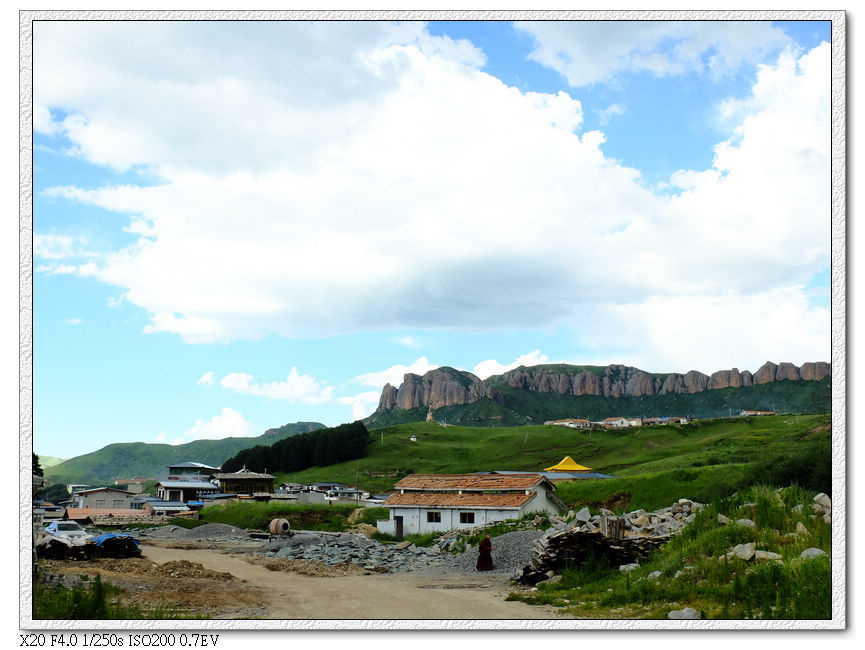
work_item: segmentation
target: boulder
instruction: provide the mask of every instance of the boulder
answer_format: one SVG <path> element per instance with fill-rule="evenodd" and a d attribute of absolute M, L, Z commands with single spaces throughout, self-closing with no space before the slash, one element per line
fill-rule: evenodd
<path fill-rule="evenodd" d="M 807 528 L 806 528 L 802 522 L 797 522 L 796 529 L 796 533 L 806 536 L 810 535 L 810 533 Z"/>
<path fill-rule="evenodd" d="M 754 554 L 754 559 L 761 561 L 781 561 L 782 557 L 780 554 L 761 550 L 757 550 Z"/>
<path fill-rule="evenodd" d="M 730 519 L 724 515 L 720 513 L 719 513 L 717 517 L 718 523 L 721 525 L 726 525 L 730 523 Z"/>
<path fill-rule="evenodd" d="M 824 493 L 818 493 L 813 499 L 814 502 L 822 506 L 827 509 L 831 509 L 831 500 L 829 496 Z"/>
<path fill-rule="evenodd" d="M 756 550 L 756 543 L 752 542 L 736 545 L 727 555 L 728 558 L 736 557 L 745 561 L 749 561 L 754 557 Z"/>
<path fill-rule="evenodd" d="M 736 524 L 743 526 L 750 527 L 756 527 L 756 523 L 749 519 L 744 518 L 736 520 Z"/>
<path fill-rule="evenodd" d="M 795 513 L 800 514 L 802 513 L 804 509 L 804 505 L 803 504 L 799 504 L 791 508 L 791 512 Z"/>
<path fill-rule="evenodd" d="M 800 555 L 801 558 L 808 559 L 825 555 L 824 551 L 818 548 L 812 547 L 804 550 Z"/>
<path fill-rule="evenodd" d="M 589 509 L 585 507 L 574 514 L 574 520 L 583 523 L 587 522 L 591 519 L 591 515 Z"/>
<path fill-rule="evenodd" d="M 413 545 L 412 542 L 408 541 L 404 541 L 395 545 L 394 548 L 396 550 L 402 550 L 408 548 L 408 547 Z"/>
<path fill-rule="evenodd" d="M 690 607 L 686 607 L 680 610 L 673 610 L 668 613 L 667 618 L 674 620 L 701 620 L 701 614 L 696 610 Z"/>
<path fill-rule="evenodd" d="M 624 573 L 628 573 L 639 568 L 639 563 L 632 563 L 619 566 L 619 571 Z"/>
<path fill-rule="evenodd" d="M 647 579 L 650 580 L 656 580 L 660 578 L 663 572 L 659 571 L 653 571 L 648 574 Z"/>

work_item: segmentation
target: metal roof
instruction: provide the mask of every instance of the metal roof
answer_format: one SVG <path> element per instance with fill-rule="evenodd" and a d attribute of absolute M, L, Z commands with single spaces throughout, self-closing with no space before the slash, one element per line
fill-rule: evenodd
<path fill-rule="evenodd" d="M 221 480 L 226 479 L 272 479 L 275 477 L 271 474 L 253 472 L 245 468 L 233 473 L 228 473 L 216 474 L 214 477 Z"/>
<path fill-rule="evenodd" d="M 205 481 L 193 481 L 171 480 L 167 480 L 163 481 L 159 481 L 157 484 L 163 487 L 168 488 L 197 489 L 201 490 L 208 489 L 216 490 L 219 488 L 212 483 Z"/>

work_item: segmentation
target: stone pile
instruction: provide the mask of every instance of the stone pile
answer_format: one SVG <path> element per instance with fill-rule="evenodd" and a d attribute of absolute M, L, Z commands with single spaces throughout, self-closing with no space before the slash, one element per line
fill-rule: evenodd
<path fill-rule="evenodd" d="M 697 512 L 703 508 L 702 504 L 686 499 L 681 499 L 669 507 L 650 512 L 641 509 L 630 512 L 621 517 L 615 517 L 611 511 L 602 508 L 598 515 L 592 515 L 588 508 L 584 508 L 565 519 L 550 517 L 551 526 L 534 544 L 536 556 L 513 577 L 524 584 L 535 584 L 553 576 L 569 563 L 578 564 L 590 557 L 607 557 L 611 566 L 632 565 L 643 559 L 694 519 Z"/>
<path fill-rule="evenodd" d="M 300 534 L 285 543 L 272 543 L 264 554 L 268 557 L 294 559 L 300 559 L 324 563 L 332 566 L 349 563 L 371 570 L 394 572 L 413 571 L 446 564 L 448 560 L 439 546 L 418 547 L 408 541 L 397 544 L 383 544 L 360 535 L 351 533 L 342 533 L 331 535 Z"/>

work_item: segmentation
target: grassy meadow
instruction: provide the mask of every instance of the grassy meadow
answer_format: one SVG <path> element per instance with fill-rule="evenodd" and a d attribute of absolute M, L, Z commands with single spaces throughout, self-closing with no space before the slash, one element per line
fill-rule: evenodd
<path fill-rule="evenodd" d="M 776 475 L 780 487 L 810 479 L 815 490 L 829 492 L 829 450 L 831 431 L 829 415 L 802 415 L 704 420 L 685 425 L 659 426 L 587 432 L 552 426 L 534 426 L 498 428 L 442 427 L 435 423 L 412 423 L 372 430 L 366 458 L 324 467 L 314 467 L 300 472 L 277 475 L 277 481 L 313 482 L 336 481 L 355 484 L 373 493 L 389 490 L 402 477 L 411 473 L 454 473 L 499 470 L 538 471 L 555 464 L 567 455 L 596 472 L 613 475 L 615 479 L 578 481 L 559 485 L 556 492 L 569 505 L 595 504 L 623 508 L 655 509 L 683 497 L 709 502 Z"/>

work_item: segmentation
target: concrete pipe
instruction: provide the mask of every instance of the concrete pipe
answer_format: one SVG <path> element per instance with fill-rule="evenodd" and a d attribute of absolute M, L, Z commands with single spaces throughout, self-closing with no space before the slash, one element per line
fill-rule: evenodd
<path fill-rule="evenodd" d="M 269 529 L 271 534 L 278 535 L 290 535 L 291 533 L 290 524 L 288 520 L 284 518 L 279 518 L 271 520 Z"/>

